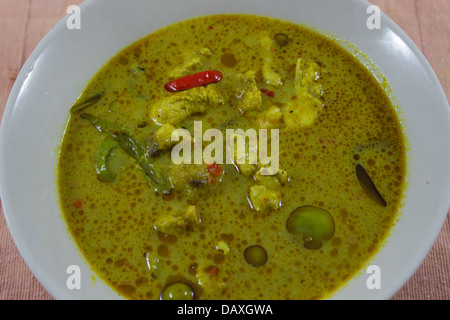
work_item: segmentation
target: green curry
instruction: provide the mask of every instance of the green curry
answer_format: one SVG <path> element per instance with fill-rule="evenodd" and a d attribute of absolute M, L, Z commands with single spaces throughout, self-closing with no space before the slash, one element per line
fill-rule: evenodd
<path fill-rule="evenodd" d="M 130 299 L 318 299 L 328 297 L 358 272 L 377 251 L 395 222 L 403 196 L 405 169 L 405 147 L 401 125 L 390 100 L 379 82 L 359 61 L 333 41 L 304 27 L 270 18 L 242 15 L 221 15 L 197 18 L 166 27 L 133 44 L 111 59 L 95 76 L 72 108 L 59 155 L 58 182 L 62 208 L 70 230 L 80 249 L 98 275 L 123 296 Z M 278 133 L 279 167 L 268 175 L 262 172 L 269 166 L 260 162 L 227 162 L 173 163 L 173 151 L 185 137 L 193 145 L 199 142 L 194 136 L 195 122 L 201 121 L 203 131 L 214 128 L 226 135 L 226 129 L 266 129 L 270 143 L 276 128 Z M 248 161 L 251 147 L 240 157 Z M 202 149 L 214 142 L 202 141 Z"/>

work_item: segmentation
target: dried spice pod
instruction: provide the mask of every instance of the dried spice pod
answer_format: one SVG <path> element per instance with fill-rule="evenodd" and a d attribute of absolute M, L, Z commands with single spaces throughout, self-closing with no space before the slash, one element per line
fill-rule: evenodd
<path fill-rule="evenodd" d="M 366 194 L 382 206 L 386 207 L 387 203 L 383 197 L 377 189 L 374 183 L 370 177 L 365 169 L 360 164 L 356 164 L 356 174 L 357 178 Z"/>

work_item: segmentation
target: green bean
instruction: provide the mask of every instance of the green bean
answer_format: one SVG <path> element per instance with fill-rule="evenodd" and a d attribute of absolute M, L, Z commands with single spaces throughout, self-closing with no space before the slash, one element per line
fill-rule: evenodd
<path fill-rule="evenodd" d="M 134 159 L 137 164 L 144 172 L 156 188 L 163 193 L 166 194 L 170 193 L 171 187 L 169 183 L 155 167 L 150 158 L 144 146 L 140 144 L 137 136 L 129 129 L 118 124 L 101 119 L 87 113 L 83 113 L 79 116 L 83 119 L 87 120 L 101 132 L 106 134 L 120 146 L 123 151 L 132 158 Z"/>
<path fill-rule="evenodd" d="M 108 169 L 107 164 L 107 160 L 113 149 L 117 147 L 118 143 L 115 141 L 108 139 L 104 140 L 99 149 L 98 153 L 96 166 L 97 174 L 98 179 L 102 182 L 106 183 L 110 183 L 114 181 L 114 177 L 110 170 Z"/>
<path fill-rule="evenodd" d="M 93 105 L 98 102 L 101 98 L 102 97 L 102 93 L 95 95 L 82 102 L 77 103 L 71 107 L 70 111 L 72 114 L 78 112 L 87 108 L 92 105 Z"/>

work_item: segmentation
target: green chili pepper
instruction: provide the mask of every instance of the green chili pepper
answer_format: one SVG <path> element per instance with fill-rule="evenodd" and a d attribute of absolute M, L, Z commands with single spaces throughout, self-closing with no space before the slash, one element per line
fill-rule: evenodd
<path fill-rule="evenodd" d="M 85 109 L 90 106 L 95 104 L 96 103 L 101 99 L 102 95 L 102 93 L 95 95 L 82 102 L 80 102 L 76 104 L 71 107 L 70 111 L 72 114 L 80 111 Z"/>
<path fill-rule="evenodd" d="M 110 183 L 114 181 L 114 177 L 112 173 L 107 166 L 107 160 L 110 155 L 112 150 L 117 147 L 118 143 L 115 141 L 108 139 L 101 144 L 98 153 L 97 162 L 96 166 L 97 174 L 98 179 L 102 182 L 106 183 Z"/>
<path fill-rule="evenodd" d="M 136 162 L 153 184 L 158 190 L 166 194 L 170 193 L 171 187 L 168 182 L 154 166 L 144 146 L 140 144 L 136 135 L 129 129 L 119 125 L 96 117 L 87 113 L 83 113 L 79 116 L 83 119 L 87 120 L 96 127 L 98 131 L 105 133 L 120 146 L 122 150 L 136 161 Z"/>

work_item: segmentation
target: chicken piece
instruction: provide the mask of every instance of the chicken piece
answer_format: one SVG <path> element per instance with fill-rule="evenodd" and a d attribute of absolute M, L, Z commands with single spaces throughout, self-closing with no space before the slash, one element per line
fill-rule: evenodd
<path fill-rule="evenodd" d="M 273 190 L 278 190 L 281 186 L 280 180 L 278 178 L 277 174 L 271 175 L 262 175 L 261 173 L 261 169 L 255 173 L 254 178 L 257 183 L 261 185 L 263 185 Z"/>
<path fill-rule="evenodd" d="M 192 142 L 192 138 L 186 129 L 177 128 L 169 124 L 165 124 L 161 126 L 154 132 L 152 137 L 150 138 L 150 142 L 147 148 L 149 155 L 154 156 L 160 152 L 169 149 L 178 144 L 181 138 L 186 139 Z M 173 135 L 174 141 L 171 140 Z"/>
<path fill-rule="evenodd" d="M 245 176 L 249 176 L 257 169 L 257 165 L 253 164 L 237 164 L 237 165 L 239 172 Z"/>
<path fill-rule="evenodd" d="M 155 131 L 153 135 L 153 140 L 158 146 L 159 150 L 163 150 L 168 148 L 172 146 L 178 142 L 171 140 L 172 134 L 172 132 L 177 129 L 176 128 L 170 124 L 164 124 Z"/>
<path fill-rule="evenodd" d="M 261 108 L 262 100 L 261 93 L 257 86 L 255 78 L 255 71 L 247 71 L 246 73 L 238 75 L 238 79 L 242 82 L 242 86 L 239 89 L 237 93 L 238 99 L 238 106 L 241 112 L 244 113 L 251 110 L 258 110 Z"/>
<path fill-rule="evenodd" d="M 198 225 L 201 221 L 196 207 L 191 205 L 191 206 L 187 207 L 189 208 L 185 211 L 184 215 L 184 219 L 188 224 L 193 225 Z"/>
<path fill-rule="evenodd" d="M 162 217 L 156 221 L 155 225 L 155 229 L 160 232 L 167 235 L 178 235 L 183 233 L 183 232 L 192 230 L 195 226 L 199 225 L 200 221 L 200 217 L 195 206 L 189 206 L 186 211 L 179 215 L 169 215 Z"/>
<path fill-rule="evenodd" d="M 200 50 L 200 54 L 204 56 L 208 56 L 211 55 L 212 52 L 211 51 L 209 48 L 203 48 L 201 49 Z"/>
<path fill-rule="evenodd" d="M 273 70 L 273 41 L 268 35 L 264 35 L 259 41 L 261 48 L 263 56 L 262 74 L 265 82 L 271 86 L 278 87 L 282 85 L 282 79 L 280 75 Z"/>
<path fill-rule="evenodd" d="M 279 180 L 281 183 L 285 183 L 289 182 L 290 178 L 287 172 L 288 171 L 282 170 L 284 169 L 279 168 L 277 174 L 277 176 Z"/>
<path fill-rule="evenodd" d="M 186 164 L 182 163 L 173 165 L 170 170 L 170 177 L 172 184 L 175 189 L 188 195 L 194 195 L 197 190 L 201 187 L 207 184 L 210 177 L 210 173 L 207 168 L 206 164 Z"/>
<path fill-rule="evenodd" d="M 155 131 L 151 140 L 155 143 L 158 150 L 164 150 L 172 147 L 178 143 L 181 136 L 185 139 L 191 137 L 182 134 L 179 130 L 183 130 L 179 128 L 178 129 L 170 124 L 164 124 Z M 172 141 L 172 134 L 174 137 L 174 141 Z"/>
<path fill-rule="evenodd" d="M 264 185 L 255 185 L 250 187 L 249 194 L 249 198 L 251 205 L 253 209 L 259 212 L 265 212 L 271 210 L 278 210 L 281 206 L 281 197 L 279 192 L 275 191 Z"/>
<path fill-rule="evenodd" d="M 317 82 L 321 76 L 321 67 L 315 62 L 310 62 L 304 66 L 300 57 L 296 62 L 295 81 L 295 88 L 298 93 L 306 91 L 308 94 L 314 98 L 319 98 L 323 94 L 321 85 Z"/>
<path fill-rule="evenodd" d="M 271 170 L 270 168 L 262 167 L 254 174 L 254 180 L 258 183 L 250 188 L 249 197 L 252 206 L 254 210 L 259 211 L 268 211 L 269 209 L 278 210 L 281 206 L 281 200 L 280 189 L 283 183 L 289 182 L 289 178 L 286 171 L 282 169 L 278 168 L 276 172 L 274 171 L 272 175 L 263 175 L 262 172 L 263 168 Z"/>
<path fill-rule="evenodd" d="M 180 78 L 194 72 L 202 67 L 204 63 L 203 57 L 207 56 L 211 54 L 210 48 L 201 48 L 199 53 L 195 52 L 190 53 L 184 57 L 182 65 L 176 67 L 170 71 L 168 75 L 172 79 Z"/>
<path fill-rule="evenodd" d="M 286 171 L 280 168 L 277 169 L 276 173 L 267 175 L 263 175 L 262 172 L 263 168 L 264 168 L 270 171 L 271 170 L 270 168 L 262 167 L 255 173 L 254 178 L 257 183 L 261 185 L 264 185 L 269 188 L 274 190 L 278 190 L 281 186 L 282 183 L 286 183 L 289 182 L 289 177 Z"/>
<path fill-rule="evenodd" d="M 271 107 L 263 112 L 259 116 L 259 127 L 262 129 L 267 129 L 276 128 L 280 126 L 282 119 L 283 115 L 281 111 L 281 109 L 276 106 L 271 106 Z"/>
<path fill-rule="evenodd" d="M 222 100 L 216 92 L 212 84 L 205 87 L 198 87 L 172 94 L 158 101 L 150 107 L 149 117 L 158 124 L 170 124 L 174 126 L 178 124 L 188 117 L 194 114 L 206 112 L 210 108 L 223 103 Z"/>
<path fill-rule="evenodd" d="M 196 55 L 193 56 L 185 59 L 185 60 L 181 66 L 178 66 L 171 70 L 168 75 L 172 79 L 176 79 L 182 77 L 191 73 L 202 66 L 202 64 L 200 56 Z"/>
<path fill-rule="evenodd" d="M 230 251 L 230 248 L 227 243 L 221 240 L 221 241 L 218 242 L 216 246 L 216 249 L 223 252 L 226 256 Z"/>
<path fill-rule="evenodd" d="M 321 85 L 317 82 L 320 77 L 320 67 L 317 63 L 313 62 L 303 66 L 301 57 L 297 61 L 295 75 L 295 90 L 297 94 L 297 99 L 288 103 L 282 110 L 284 121 L 288 129 L 297 129 L 301 127 L 306 127 L 312 125 L 317 118 L 318 113 L 322 107 L 322 100 L 321 102 L 322 90 Z"/>
<path fill-rule="evenodd" d="M 317 117 L 317 110 L 315 106 L 308 101 L 304 101 L 303 102 L 301 98 L 299 102 L 298 100 L 294 103 L 290 103 L 282 109 L 283 117 L 287 130 L 296 130 L 302 127 L 307 127 L 313 124 Z"/>

